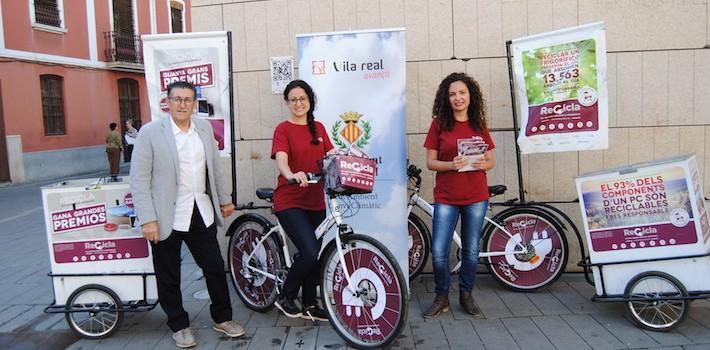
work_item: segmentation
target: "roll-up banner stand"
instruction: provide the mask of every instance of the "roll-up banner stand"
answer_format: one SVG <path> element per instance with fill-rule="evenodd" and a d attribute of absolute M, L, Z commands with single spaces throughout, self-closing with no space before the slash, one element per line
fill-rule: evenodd
<path fill-rule="evenodd" d="M 231 155 L 232 117 L 230 86 L 229 38 L 227 32 L 201 32 L 195 33 L 143 35 L 145 74 L 152 119 L 164 117 L 169 115 L 167 87 L 170 83 L 177 81 L 186 81 L 192 83 L 197 89 L 195 116 L 209 121 L 213 127 L 220 154 L 225 157 Z"/>
<path fill-rule="evenodd" d="M 231 76 L 232 59 L 231 54 L 231 33 L 226 31 L 204 32 L 146 35 L 142 35 L 146 83 L 152 120 L 169 116 L 167 86 L 174 81 L 186 81 L 192 83 L 197 89 L 197 101 L 193 117 L 205 119 L 212 125 L 215 138 L 221 157 L 231 157 L 234 146 L 233 131 L 234 110 L 232 77 Z M 233 189 L 235 187 L 235 176 L 234 161 L 231 161 Z"/>
<path fill-rule="evenodd" d="M 405 42 L 405 32 L 403 28 L 309 34 L 297 35 L 299 77 L 311 84 L 317 96 L 316 119 L 323 123 L 334 146 L 344 149 L 354 145 L 362 149 L 379 164 L 373 192 L 369 194 L 354 195 L 353 200 L 344 203 L 347 223 L 358 233 L 368 234 L 383 243 L 395 256 L 406 276 L 408 269 L 407 193 L 406 159 L 407 155 L 406 129 Z"/>
<path fill-rule="evenodd" d="M 589 24 L 511 40 L 513 59 L 512 69 L 515 85 L 514 95 L 519 103 L 519 108 L 521 124 L 517 140 L 522 154 L 546 152 L 554 152 L 608 149 L 608 103 L 605 31 L 603 22 Z"/>

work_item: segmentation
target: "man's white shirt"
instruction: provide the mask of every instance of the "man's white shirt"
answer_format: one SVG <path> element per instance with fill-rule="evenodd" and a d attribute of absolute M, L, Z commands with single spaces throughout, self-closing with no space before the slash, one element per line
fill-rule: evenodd
<path fill-rule="evenodd" d="M 189 230 L 195 201 L 205 225 L 209 226 L 214 223 L 214 209 L 211 201 L 206 192 L 206 164 L 204 146 L 196 130 L 194 122 L 190 121 L 190 126 L 187 132 L 183 132 L 170 117 L 171 123 L 176 142 L 179 164 L 179 180 L 173 227 L 174 230 L 185 232 Z"/>

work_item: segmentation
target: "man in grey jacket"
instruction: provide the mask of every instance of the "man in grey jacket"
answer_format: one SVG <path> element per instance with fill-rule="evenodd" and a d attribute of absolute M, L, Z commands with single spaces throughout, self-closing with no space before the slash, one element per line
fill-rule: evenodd
<path fill-rule="evenodd" d="M 210 311 L 214 323 L 213 329 L 232 337 L 238 337 L 244 334 L 244 329 L 233 321 L 228 287 L 224 271 L 224 264 L 216 237 L 216 226 L 221 226 L 224 218 L 232 214 L 234 206 L 231 202 L 231 185 L 224 175 L 211 126 L 208 122 L 192 117 L 196 102 L 195 86 L 186 82 L 175 82 L 168 86 L 170 117 L 151 122 L 141 129 L 135 144 L 130 174 L 134 206 L 144 237 L 151 242 L 160 304 L 168 317 L 167 323 L 173 332 L 173 337 L 178 347 L 191 347 L 197 344 L 189 326 L 189 317 L 183 307 L 180 285 L 180 254 L 182 242 L 186 243 L 196 262 L 203 272 L 211 300 Z"/>

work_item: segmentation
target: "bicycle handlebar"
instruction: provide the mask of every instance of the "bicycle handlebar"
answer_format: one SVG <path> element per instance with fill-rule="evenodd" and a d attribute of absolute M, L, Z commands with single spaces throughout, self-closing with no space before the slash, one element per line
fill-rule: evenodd
<path fill-rule="evenodd" d="M 414 179 L 417 187 L 420 187 L 422 179 L 420 173 L 421 175 L 422 170 L 415 165 L 414 164 L 410 164 L 407 170 L 407 174 L 409 178 Z"/>
<path fill-rule="evenodd" d="M 307 183 L 312 184 L 318 183 L 323 177 L 323 173 L 316 173 L 306 172 L 307 180 L 308 178 Z M 292 179 L 288 179 L 288 184 L 292 184 L 291 185 L 300 183 L 295 179 L 293 177 Z"/>

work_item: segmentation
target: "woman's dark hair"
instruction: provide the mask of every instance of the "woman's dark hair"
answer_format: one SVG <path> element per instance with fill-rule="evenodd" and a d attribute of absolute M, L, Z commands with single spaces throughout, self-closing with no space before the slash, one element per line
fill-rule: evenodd
<path fill-rule="evenodd" d="M 436 95 L 432 111 L 433 117 L 438 120 L 440 129 L 447 131 L 453 130 L 455 118 L 449 100 L 449 88 L 452 83 L 459 81 L 463 82 L 468 88 L 470 97 L 470 103 L 467 111 L 469 124 L 474 130 L 481 131 L 485 130 L 487 127 L 485 108 L 485 102 L 482 95 L 479 84 L 471 77 L 464 73 L 457 72 L 449 75 L 440 83 Z"/>
<path fill-rule="evenodd" d="M 316 130 L 315 119 L 313 112 L 315 108 L 316 104 L 316 98 L 315 94 L 309 84 L 302 80 L 293 80 L 287 84 L 284 90 L 283 95 L 284 100 L 288 103 L 289 101 L 288 96 L 289 92 L 295 88 L 302 88 L 305 92 L 308 97 L 310 107 L 307 113 L 307 123 L 310 133 L 312 137 L 311 144 L 317 145 L 321 142 L 318 139 Z"/>
<path fill-rule="evenodd" d="M 115 122 L 113 122 L 109 124 L 110 131 L 111 129 L 112 131 L 116 129 L 117 125 Z"/>

